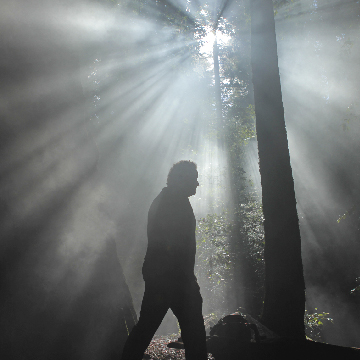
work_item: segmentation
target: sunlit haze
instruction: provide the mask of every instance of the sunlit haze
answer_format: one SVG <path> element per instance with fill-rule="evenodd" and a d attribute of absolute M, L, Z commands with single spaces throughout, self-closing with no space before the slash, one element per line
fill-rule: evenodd
<path fill-rule="evenodd" d="M 215 40 L 216 39 L 219 45 L 222 46 L 226 46 L 229 41 L 232 37 L 228 35 L 221 32 L 222 31 L 216 30 L 216 35 L 212 29 L 213 28 L 208 28 L 207 31 L 206 35 L 203 39 L 203 44 L 200 48 L 200 52 L 205 55 L 210 56 L 212 55 L 213 47 Z"/>
<path fill-rule="evenodd" d="M 9 326 L 23 329 L 16 340 L 27 350 L 27 333 L 35 338 L 42 330 L 36 319 L 52 306 L 61 308 L 56 324 L 72 321 L 81 308 L 82 298 L 89 299 L 96 285 L 100 288 L 106 275 L 96 278 L 96 271 L 107 271 L 98 260 L 114 241 L 117 246 L 105 254 L 117 254 L 135 309 L 139 313 L 144 287 L 141 270 L 147 243 L 146 230 L 148 208 L 152 201 L 166 184 L 167 174 L 173 163 L 183 159 L 197 162 L 200 186 L 190 199 L 197 221 L 209 214 L 228 212 L 232 218 L 233 200 L 229 154 L 219 134 L 225 120 L 217 118 L 212 54 L 215 37 L 213 24 L 225 1 L 167 1 L 167 10 L 172 6 L 180 12 L 179 20 L 165 21 L 161 1 L 142 1 L 138 8 L 130 1 L 120 1 L 117 5 L 110 1 L 6 1 L 2 3 L 0 16 L 2 85 L 0 102 L 1 126 L 0 188 L 2 200 L 1 219 L 2 236 L 1 245 L 5 290 L 1 296 L 9 308 L 4 309 L 2 330 Z M 326 341 L 346 346 L 359 346 L 360 312 L 353 316 L 356 302 L 349 294 L 360 275 L 359 248 L 359 191 L 360 47 L 359 24 L 360 10 L 358 1 L 296 0 L 278 8 L 275 14 L 282 93 L 302 239 L 302 250 L 308 308 L 331 313 L 336 322 L 323 333 Z M 216 31 L 222 88 L 223 118 L 231 111 L 233 97 L 243 95 L 245 107 L 252 99 L 250 58 L 232 59 L 230 54 L 237 47 L 237 54 L 246 52 L 249 47 L 249 16 L 240 17 L 241 2 L 231 1 L 219 20 L 221 26 Z M 245 172 L 244 188 L 250 188 L 256 199 L 261 199 L 261 190 L 256 138 L 249 134 L 241 161 Z M 44 353 L 51 353 L 67 335 L 60 326 L 49 333 Z M 235 76 L 235 85 L 228 82 L 229 64 L 235 64 L 245 79 L 250 79 L 246 86 Z M 103 351 L 88 333 L 80 342 L 94 344 L 86 355 Z M 165 322 L 159 331 L 176 330 L 176 322 L 167 326 Z M 197 5 L 206 9 L 199 15 Z M 15 299 L 21 299 L 18 310 Z"/>

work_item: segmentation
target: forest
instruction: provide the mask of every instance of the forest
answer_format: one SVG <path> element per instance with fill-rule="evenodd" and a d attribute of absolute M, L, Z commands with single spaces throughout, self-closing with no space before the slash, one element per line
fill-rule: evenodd
<path fill-rule="evenodd" d="M 6 359 L 119 359 L 125 340 L 138 318 L 144 287 L 141 270 L 147 245 L 146 227 L 149 205 L 166 183 L 167 174 L 173 163 L 183 159 L 194 161 L 198 167 L 200 187 L 190 201 L 196 217 L 197 260 L 195 268 L 203 299 L 203 314 L 208 328 L 225 315 L 236 312 L 247 313 L 281 336 L 304 338 L 346 347 L 360 347 L 360 141 L 360 1 L 354 0 L 31 0 L 5 0 L 1 2 L 0 25 L 0 219 L 1 223 L 0 262 L 0 357 Z M 176 318 L 169 311 L 157 333 L 158 337 L 179 333 Z"/>

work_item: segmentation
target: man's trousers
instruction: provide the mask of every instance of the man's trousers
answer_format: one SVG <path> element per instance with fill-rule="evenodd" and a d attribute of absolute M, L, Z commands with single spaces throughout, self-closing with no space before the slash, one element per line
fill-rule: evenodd
<path fill-rule="evenodd" d="M 142 303 L 139 320 L 131 332 L 127 340 L 123 351 L 122 360 L 141 360 L 143 355 L 169 308 L 171 309 L 178 320 L 181 330 L 181 335 L 185 348 L 185 355 L 187 360 L 207 360 L 206 341 L 206 336 L 202 311 L 202 299 L 199 287 L 195 278 L 192 280 L 181 281 L 163 280 L 160 284 L 158 280 L 145 281 L 145 291 Z"/>

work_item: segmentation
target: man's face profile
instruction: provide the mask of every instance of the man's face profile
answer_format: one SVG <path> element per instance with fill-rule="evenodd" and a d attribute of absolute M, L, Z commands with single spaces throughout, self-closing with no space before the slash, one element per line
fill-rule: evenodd
<path fill-rule="evenodd" d="M 198 172 L 195 170 L 191 171 L 190 171 L 183 174 L 180 184 L 179 184 L 184 193 L 184 195 L 188 196 L 188 197 L 196 194 L 196 189 L 199 184 L 197 178 L 198 180 Z"/>

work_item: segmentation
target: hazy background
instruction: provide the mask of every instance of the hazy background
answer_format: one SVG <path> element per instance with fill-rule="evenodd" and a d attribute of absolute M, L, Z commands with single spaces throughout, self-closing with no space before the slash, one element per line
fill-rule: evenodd
<path fill-rule="evenodd" d="M 91 287 L 94 265 L 109 241 L 116 241 L 117 255 L 132 296 L 135 309 L 139 313 L 143 291 L 141 268 L 146 248 L 146 217 L 151 202 L 166 183 L 167 172 L 173 163 L 182 159 L 191 159 L 198 164 L 200 188 L 191 200 L 197 219 L 217 210 L 218 201 L 226 202 L 232 196 L 228 192 L 226 154 L 211 134 L 213 111 L 210 98 L 212 94 L 212 65 L 205 60 L 195 61 L 186 50 L 197 45 L 195 40 L 178 34 L 174 28 L 161 25 L 158 8 L 148 0 L 139 11 L 148 11 L 146 17 L 125 9 L 125 0 L 114 7 L 112 2 L 26 1 L 2 1 L 0 18 L 1 70 L 0 128 L 1 254 L 3 280 L 2 314 L 7 326 L 25 341 L 29 332 L 42 331 L 37 324 L 37 312 L 55 298 L 62 298 L 68 307 L 61 316 L 72 313 L 71 308 L 84 289 Z M 360 6 L 359 1 L 309 1 L 301 0 L 280 8 L 275 16 L 283 97 L 303 245 L 303 258 L 308 309 L 329 312 L 335 323 L 324 328 L 325 341 L 346 346 L 359 346 L 360 317 L 359 294 L 350 292 L 358 285 L 360 240 L 359 235 L 359 126 L 360 64 L 359 28 Z M 251 140 L 246 154 L 247 174 L 260 190 L 256 142 Z M 71 297 L 58 287 L 67 275 L 72 279 Z M 192 13 L 191 1 L 170 1 L 185 12 Z M 236 15 L 231 4 L 223 14 L 230 19 Z M 160 331 L 173 330 L 174 325 L 165 325 Z"/>

